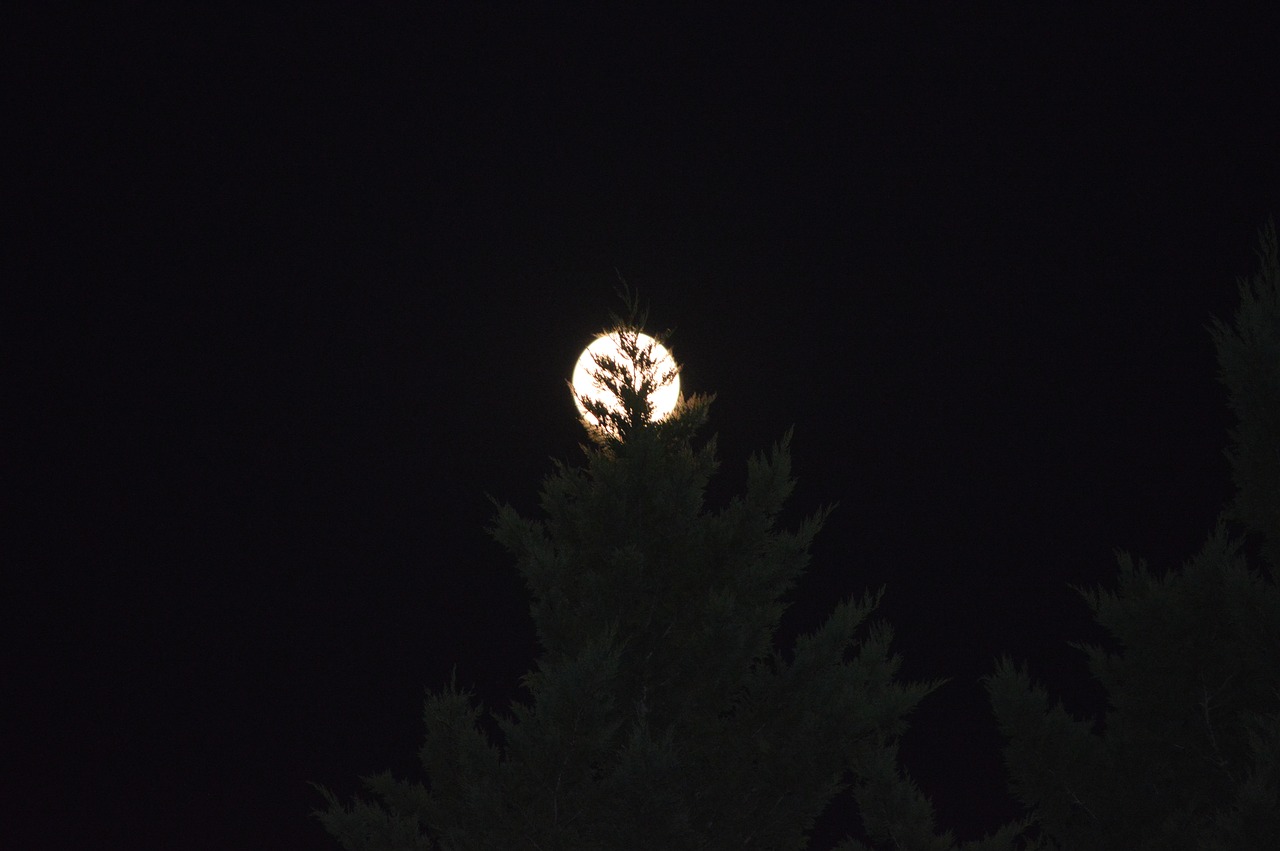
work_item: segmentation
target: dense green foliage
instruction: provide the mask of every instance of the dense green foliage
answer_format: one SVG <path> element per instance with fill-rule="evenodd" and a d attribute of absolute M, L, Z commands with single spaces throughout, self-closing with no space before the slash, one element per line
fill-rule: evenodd
<path fill-rule="evenodd" d="M 344 806 L 328 789 L 321 823 L 350 851 L 510 849 L 803 849 L 815 820 L 842 789 L 851 789 L 868 843 L 903 851 L 951 851 L 952 837 L 935 833 L 932 806 L 897 765 L 897 743 L 911 709 L 938 684 L 900 684 L 887 625 L 868 622 L 879 595 L 843 601 L 819 629 L 800 638 L 785 656 L 774 644 L 785 596 L 801 576 L 825 511 L 786 531 L 776 521 L 792 489 L 788 435 L 767 455 L 750 459 L 745 493 L 718 510 L 703 504 L 716 464 L 714 438 L 695 448 L 711 399 L 683 399 L 671 418 L 655 422 L 647 396 L 667 380 L 637 337 L 644 323 L 630 300 L 631 314 L 613 328 L 625 341 L 622 362 L 598 357 L 598 378 L 620 402 L 617 409 L 582 400 L 595 419 L 584 467 L 559 464 L 543 484 L 538 521 L 499 505 L 491 533 L 513 556 L 530 592 L 541 655 L 522 682 L 527 698 L 495 717 L 503 741 L 495 743 L 477 726 L 484 711 L 454 682 L 425 703 L 424 784 L 381 775 L 363 779 L 373 798 Z M 1112 639 L 1108 647 L 1080 645 L 1111 707 L 1101 719 L 1075 719 L 1008 658 L 985 680 L 1005 745 L 1011 790 L 1029 815 L 967 851 L 1122 849 L 1271 849 L 1280 837 L 1280 596 L 1274 579 L 1280 559 L 1280 258 L 1273 224 L 1262 234 L 1261 272 L 1240 284 L 1241 303 L 1231 328 L 1216 319 L 1211 330 L 1236 423 L 1227 452 L 1237 490 L 1200 552 L 1178 569 L 1157 573 L 1121 552 L 1115 588 L 1077 589 Z M 1250 566 L 1240 533 L 1258 541 L 1260 564 Z M 868 845 L 849 838 L 836 851 L 864 851 Z"/>
<path fill-rule="evenodd" d="M 1179 569 L 1158 576 L 1123 552 L 1119 557 L 1120 573 L 1116 589 L 1078 589 L 1118 649 L 1084 646 L 1091 670 L 1107 691 L 1110 709 L 1101 721 L 1073 718 L 1007 658 L 987 684 L 1001 730 L 1008 739 L 1005 755 L 1014 795 L 1028 807 L 1044 841 L 1061 849 L 1271 849 L 1280 841 L 1280 595 L 1274 580 L 1280 552 L 1280 266 L 1273 223 L 1262 235 L 1261 272 L 1240 284 L 1241 302 L 1232 330 L 1216 319 L 1213 330 L 1223 382 L 1238 420 L 1228 454 L 1238 492 L 1200 552 Z M 1235 521 L 1260 539 L 1263 572 L 1250 567 L 1241 552 L 1244 540 L 1232 537 L 1225 521 Z"/>
<path fill-rule="evenodd" d="M 1229 390 L 1229 405 L 1238 422 L 1230 431 L 1231 445 L 1226 449 L 1237 494 L 1223 516 L 1260 536 L 1264 564 L 1270 566 L 1273 580 L 1280 561 L 1280 253 L 1274 221 L 1261 233 L 1259 253 L 1260 271 L 1238 284 L 1241 301 L 1234 318 L 1234 330 L 1215 317 L 1211 331 L 1218 353 L 1219 379 Z"/>
<path fill-rule="evenodd" d="M 642 328 L 634 313 L 614 329 L 623 336 L 625 363 L 598 358 L 599 377 L 621 402 L 618 411 L 597 406 L 585 467 L 558 465 L 541 490 L 541 520 L 530 520 L 501 505 L 491 533 L 513 555 L 529 589 L 540 651 L 535 669 L 522 679 L 528 698 L 497 719 L 504 742 L 492 743 L 477 726 L 481 711 L 456 684 L 426 701 L 426 740 L 420 754 L 428 785 L 381 776 L 364 781 L 377 800 L 344 807 L 330 792 L 322 823 L 347 849 L 586 849 L 805 848 L 806 831 L 853 774 L 861 797 L 873 802 L 895 793 L 894 740 L 905 729 L 904 717 L 934 685 L 897 683 L 888 627 L 867 622 L 878 597 L 845 600 L 816 631 L 798 639 L 789 658 L 773 646 L 785 596 L 806 566 L 808 548 L 825 515 L 821 511 L 790 531 L 776 528 L 779 513 L 792 490 L 787 435 L 769 455 L 750 459 L 745 493 L 717 511 L 704 506 L 704 491 L 715 470 L 714 439 L 695 449 L 691 439 L 705 422 L 710 399 L 684 399 L 672 417 L 655 423 L 646 396 L 664 380 L 635 336 Z M 870 831 L 892 820 L 872 814 Z"/>

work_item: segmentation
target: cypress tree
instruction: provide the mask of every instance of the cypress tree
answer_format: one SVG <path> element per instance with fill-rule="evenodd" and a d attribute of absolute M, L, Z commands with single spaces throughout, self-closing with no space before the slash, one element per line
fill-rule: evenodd
<path fill-rule="evenodd" d="M 1227 453 L 1238 492 L 1202 549 L 1179 569 L 1158 575 L 1126 553 L 1118 553 L 1120 574 L 1115 588 L 1077 589 L 1118 646 L 1117 652 L 1083 644 L 1091 672 L 1107 690 L 1109 709 L 1102 720 L 1073 717 L 1008 658 L 986 682 L 1003 735 L 1011 790 L 1028 809 L 1045 845 L 1066 849 L 1272 849 L 1280 838 L 1280 597 L 1275 582 L 1280 546 L 1280 268 L 1273 222 L 1261 235 L 1261 271 L 1239 285 L 1241 300 L 1232 329 L 1215 318 L 1212 330 L 1221 373 L 1237 421 Z M 1228 521 L 1261 538 L 1261 571 L 1242 554 L 1243 540 L 1229 533 Z"/>
<path fill-rule="evenodd" d="M 1237 493 L 1222 516 L 1260 537 L 1262 559 L 1274 579 L 1280 562 L 1280 261 L 1275 224 L 1272 220 L 1260 235 L 1260 270 L 1249 279 L 1238 281 L 1239 301 L 1232 328 L 1215 317 L 1211 332 L 1218 353 L 1219 379 L 1229 391 L 1229 405 L 1238 422 L 1230 431 L 1230 446 L 1225 450 Z"/>
<path fill-rule="evenodd" d="M 910 711 L 938 683 L 900 683 L 887 625 L 868 622 L 880 594 L 844 599 L 817 629 L 798 638 L 786 656 L 774 645 L 784 599 L 806 567 L 809 547 L 828 511 L 818 511 L 791 529 L 779 528 L 779 514 L 793 489 L 787 433 L 768 453 L 748 460 L 745 491 L 717 509 L 704 504 L 706 486 L 717 468 L 714 437 L 694 446 L 712 400 L 701 395 L 681 400 L 674 414 L 658 422 L 647 397 L 667 380 L 639 336 L 645 319 L 628 295 L 628 313 L 609 329 L 622 340 L 622 359 L 597 358 L 597 378 L 618 399 L 615 408 L 582 400 L 593 417 L 583 466 L 558 463 L 541 488 L 541 518 L 531 520 L 500 504 L 490 533 L 514 558 L 529 591 L 540 651 L 534 668 L 522 678 L 523 697 L 494 719 L 502 735 L 497 743 L 477 726 L 484 709 L 455 681 L 425 701 L 424 783 L 382 775 L 362 779 L 371 797 L 346 805 L 320 786 L 329 807 L 317 814 L 325 828 L 350 851 L 509 849 L 802 849 L 809 829 L 835 795 L 852 783 L 872 840 L 915 830 L 934 844 L 927 804 L 897 769 L 895 745 Z"/>

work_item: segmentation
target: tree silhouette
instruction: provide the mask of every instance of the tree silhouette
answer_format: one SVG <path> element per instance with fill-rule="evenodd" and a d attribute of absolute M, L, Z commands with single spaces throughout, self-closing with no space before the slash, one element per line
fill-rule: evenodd
<path fill-rule="evenodd" d="M 880 594 L 844 600 L 818 629 L 799 638 L 786 656 L 774 644 L 785 595 L 796 583 L 827 511 L 819 511 L 791 530 L 778 529 L 778 515 L 792 490 L 788 432 L 769 454 L 750 458 L 745 492 L 717 510 L 704 505 L 705 487 L 717 468 L 714 437 L 696 448 L 693 439 L 707 421 L 710 397 L 683 398 L 672 416 L 655 423 L 647 396 L 666 380 L 638 336 L 646 321 L 633 297 L 623 294 L 629 311 L 610 328 L 623 339 L 622 361 L 598 357 L 596 379 L 613 392 L 617 407 L 582 400 L 600 424 L 583 423 L 591 440 L 583 467 L 558 464 L 541 488 L 541 520 L 527 519 L 499 504 L 491 535 L 512 554 L 532 596 L 531 612 L 540 646 L 535 668 L 521 679 L 527 698 L 496 719 L 503 740 L 496 744 L 476 725 L 483 711 L 455 681 L 425 701 L 424 784 L 381 775 L 362 779 L 373 798 L 346 806 L 321 786 L 329 807 L 316 815 L 346 849 L 594 849 L 805 848 L 807 832 L 831 800 L 852 782 L 872 840 L 921 831 L 933 841 L 928 805 L 897 769 L 895 745 L 911 709 L 938 683 L 898 683 L 889 627 L 868 621 Z"/>
<path fill-rule="evenodd" d="M 1110 708 L 1097 731 L 1095 720 L 1073 718 L 1007 658 L 986 683 L 1006 744 L 1005 757 L 1012 792 L 1028 807 L 1046 845 L 1066 849 L 1270 849 L 1280 837 L 1280 597 L 1274 580 L 1280 559 L 1280 262 L 1274 221 L 1261 233 L 1260 272 L 1239 284 L 1241 300 L 1232 329 L 1215 318 L 1212 329 L 1221 375 L 1237 420 L 1227 452 L 1237 492 L 1202 549 L 1179 569 L 1158 576 L 1123 552 L 1118 555 L 1120 575 L 1115 589 L 1078 589 L 1119 650 L 1083 645 L 1092 673 L 1108 691 Z M 1229 520 L 1261 538 L 1263 572 L 1251 568 L 1240 550 L 1244 541 L 1228 534 Z"/>

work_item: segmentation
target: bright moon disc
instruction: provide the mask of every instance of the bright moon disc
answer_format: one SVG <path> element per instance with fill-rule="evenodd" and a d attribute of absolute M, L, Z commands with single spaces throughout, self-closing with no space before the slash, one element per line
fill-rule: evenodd
<path fill-rule="evenodd" d="M 579 398 L 583 396 L 603 403 L 621 414 L 621 405 L 609 390 L 597 385 L 591 374 L 598 370 L 593 355 L 605 356 L 625 365 L 627 361 L 620 348 L 620 337 L 615 333 L 599 336 L 581 354 L 574 369 L 572 383 L 575 394 L 574 401 L 583 417 L 593 424 L 598 425 L 595 416 L 586 411 Z M 666 418 L 674 409 L 679 398 L 680 375 L 675 375 L 670 382 L 655 389 L 649 397 L 652 408 L 652 418 L 655 422 Z M 675 368 L 676 364 L 670 352 L 651 337 L 642 333 L 637 336 L 641 350 L 652 345 L 652 355 L 655 362 L 655 375 L 660 375 Z"/>

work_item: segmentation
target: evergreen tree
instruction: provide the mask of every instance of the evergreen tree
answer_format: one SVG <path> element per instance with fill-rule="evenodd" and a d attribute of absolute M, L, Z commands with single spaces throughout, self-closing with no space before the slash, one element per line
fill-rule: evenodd
<path fill-rule="evenodd" d="M 425 743 L 420 752 L 427 784 L 380 775 L 363 779 L 374 798 L 345 806 L 321 787 L 329 807 L 318 815 L 326 829 L 351 851 L 502 849 L 802 849 L 814 821 L 851 778 L 869 836 L 901 848 L 938 848 L 928 804 L 897 769 L 895 745 L 911 709 L 938 684 L 900 684 L 888 626 L 867 622 L 880 595 L 844 600 L 817 630 L 798 639 L 787 657 L 774 646 L 785 595 L 797 583 L 825 510 L 789 530 L 778 529 L 778 515 L 792 490 L 788 435 L 767 455 L 750 459 L 745 493 L 715 511 L 704 505 L 704 491 L 717 466 L 714 437 L 695 449 L 693 438 L 706 421 L 711 398 L 683 399 L 671 417 L 655 422 L 648 396 L 669 377 L 657 374 L 651 348 L 639 344 L 644 318 L 631 298 L 628 315 L 612 329 L 623 341 L 621 361 L 597 357 L 597 378 L 619 401 L 617 410 L 583 399 L 595 419 L 582 468 L 559 464 L 541 488 L 541 520 L 529 520 L 501 505 L 490 532 L 513 555 L 529 589 L 540 650 L 535 669 L 521 679 L 527 698 L 496 719 L 503 742 L 495 743 L 476 725 L 483 711 L 456 682 L 425 701 Z"/>
<path fill-rule="evenodd" d="M 1061 849 L 1273 849 L 1280 840 L 1280 595 L 1274 582 L 1280 554 L 1280 265 L 1274 222 L 1261 234 L 1261 272 L 1240 284 L 1241 303 L 1232 330 L 1215 318 L 1212 330 L 1221 371 L 1237 421 L 1228 455 L 1238 492 L 1201 551 L 1179 569 L 1159 576 L 1120 552 L 1117 588 L 1078 589 L 1103 627 L 1119 645 L 1118 653 L 1083 644 L 1091 671 L 1109 693 L 1109 707 L 1099 731 L 1093 720 L 1071 717 L 1060 703 L 1051 708 L 1045 690 L 1032 684 L 1026 672 L 1005 658 L 986 684 L 1003 734 L 1011 790 L 1029 809 L 1043 839 Z M 1226 522 L 1235 521 L 1261 538 L 1264 572 L 1250 568 Z"/>
<path fill-rule="evenodd" d="M 1224 511 L 1224 518 L 1239 524 L 1260 537 L 1263 560 L 1276 579 L 1276 566 L 1280 564 L 1280 261 L 1275 224 L 1272 220 L 1260 235 L 1260 271 L 1250 279 L 1237 282 L 1241 301 L 1234 318 L 1235 331 L 1215 317 L 1211 331 L 1218 353 L 1219 379 L 1228 389 L 1230 407 L 1239 422 L 1230 430 L 1231 445 L 1226 451 L 1237 492 L 1230 506 Z"/>

